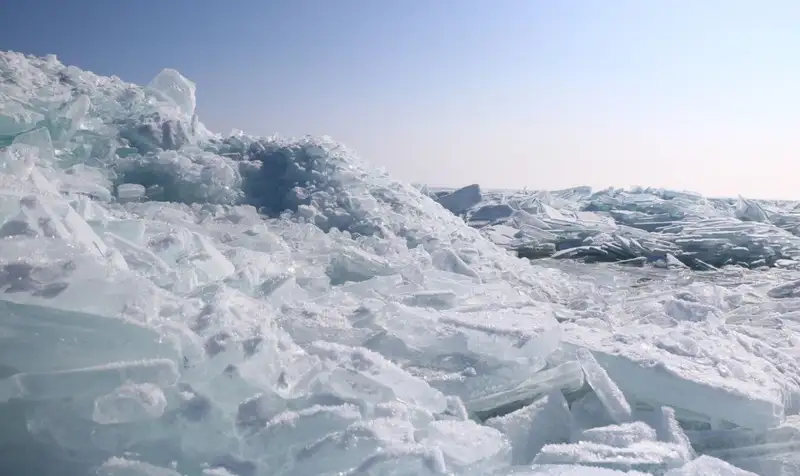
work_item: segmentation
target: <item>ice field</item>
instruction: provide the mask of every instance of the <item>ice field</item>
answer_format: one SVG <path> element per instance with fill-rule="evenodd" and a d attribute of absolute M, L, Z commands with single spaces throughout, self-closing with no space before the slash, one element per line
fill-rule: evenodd
<path fill-rule="evenodd" d="M 707 198 L 689 193 L 654 189 L 537 191 L 435 190 L 398 182 L 328 138 L 284 139 L 210 133 L 196 117 L 196 85 L 173 70 L 164 70 L 144 87 L 63 65 L 54 57 L 37 58 L 7 51 L 0 60 L 0 475 L 29 476 L 398 476 L 402 475 L 581 476 L 643 475 L 692 476 L 800 476 L 800 210 L 799 203 Z"/>

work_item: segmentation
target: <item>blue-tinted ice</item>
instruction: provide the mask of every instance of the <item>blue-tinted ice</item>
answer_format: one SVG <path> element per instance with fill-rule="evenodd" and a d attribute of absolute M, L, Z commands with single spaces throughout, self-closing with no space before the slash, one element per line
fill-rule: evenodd
<path fill-rule="evenodd" d="M 797 344 L 798 220 L 791 203 L 711 200 L 693 194 L 643 189 L 630 190 L 493 193 L 476 186 L 434 195 L 391 179 L 330 139 L 287 139 L 213 134 L 197 119 L 196 85 L 172 69 L 163 70 L 145 88 L 64 65 L 55 59 L 0 52 L 0 420 L 0 474 L 135 476 L 456 475 L 695 475 L 796 474 L 800 385 Z M 505 248 L 533 257 L 577 258 L 622 264 L 588 265 L 558 258 L 528 262 Z"/>

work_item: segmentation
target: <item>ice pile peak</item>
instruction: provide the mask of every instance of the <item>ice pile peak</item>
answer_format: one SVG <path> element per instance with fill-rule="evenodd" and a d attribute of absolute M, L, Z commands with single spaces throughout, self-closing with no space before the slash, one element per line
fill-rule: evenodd
<path fill-rule="evenodd" d="M 196 86 L 174 70 L 164 70 L 145 88 L 61 64 L 56 58 L 0 53 L 0 413 L 0 474 L 183 476 L 620 474 L 783 474 L 792 465 L 800 391 L 792 324 L 794 277 L 770 274 L 768 286 L 730 276 L 724 285 L 661 270 L 658 287 L 646 270 L 554 263 L 537 267 L 508 253 L 416 188 L 392 180 L 330 139 L 284 139 L 210 133 L 196 117 Z M 450 201 L 469 210 L 481 191 L 475 186 Z M 741 213 L 754 218 L 762 216 L 744 204 Z M 778 327 L 773 320 L 785 315 L 789 324 Z"/>

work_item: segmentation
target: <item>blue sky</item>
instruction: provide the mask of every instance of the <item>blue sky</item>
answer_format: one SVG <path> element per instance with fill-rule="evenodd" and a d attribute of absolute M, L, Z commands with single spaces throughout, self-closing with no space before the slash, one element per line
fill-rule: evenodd
<path fill-rule="evenodd" d="M 0 9 L 7 20 L 0 31 L 0 48 L 42 55 L 55 52 L 64 63 L 144 84 L 164 67 L 176 68 L 197 83 L 200 119 L 219 133 L 236 127 L 255 134 L 329 134 L 402 179 L 444 186 L 477 182 L 488 187 L 558 188 L 586 184 L 597 187 L 643 185 L 688 189 L 716 195 L 800 198 L 800 1 L 774 0 L 762 3 L 744 0 L 243 0 L 231 3 L 207 0 L 138 1 L 80 0 L 0 0 Z"/>

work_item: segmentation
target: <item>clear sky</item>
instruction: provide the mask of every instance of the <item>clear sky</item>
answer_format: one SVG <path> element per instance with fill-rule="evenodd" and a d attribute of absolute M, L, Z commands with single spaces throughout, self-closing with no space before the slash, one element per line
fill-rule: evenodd
<path fill-rule="evenodd" d="M 461 0 L 136 0 L 0 0 L 0 48 L 42 55 L 54 52 L 66 63 L 143 84 L 164 67 L 175 67 L 197 83 L 200 119 L 218 133 L 238 128 L 254 134 L 329 134 L 402 180 L 454 186 L 476 182 L 488 187 L 559 188 L 585 184 L 597 187 L 643 185 L 688 189 L 715 195 L 800 198 L 800 0 Z"/>

